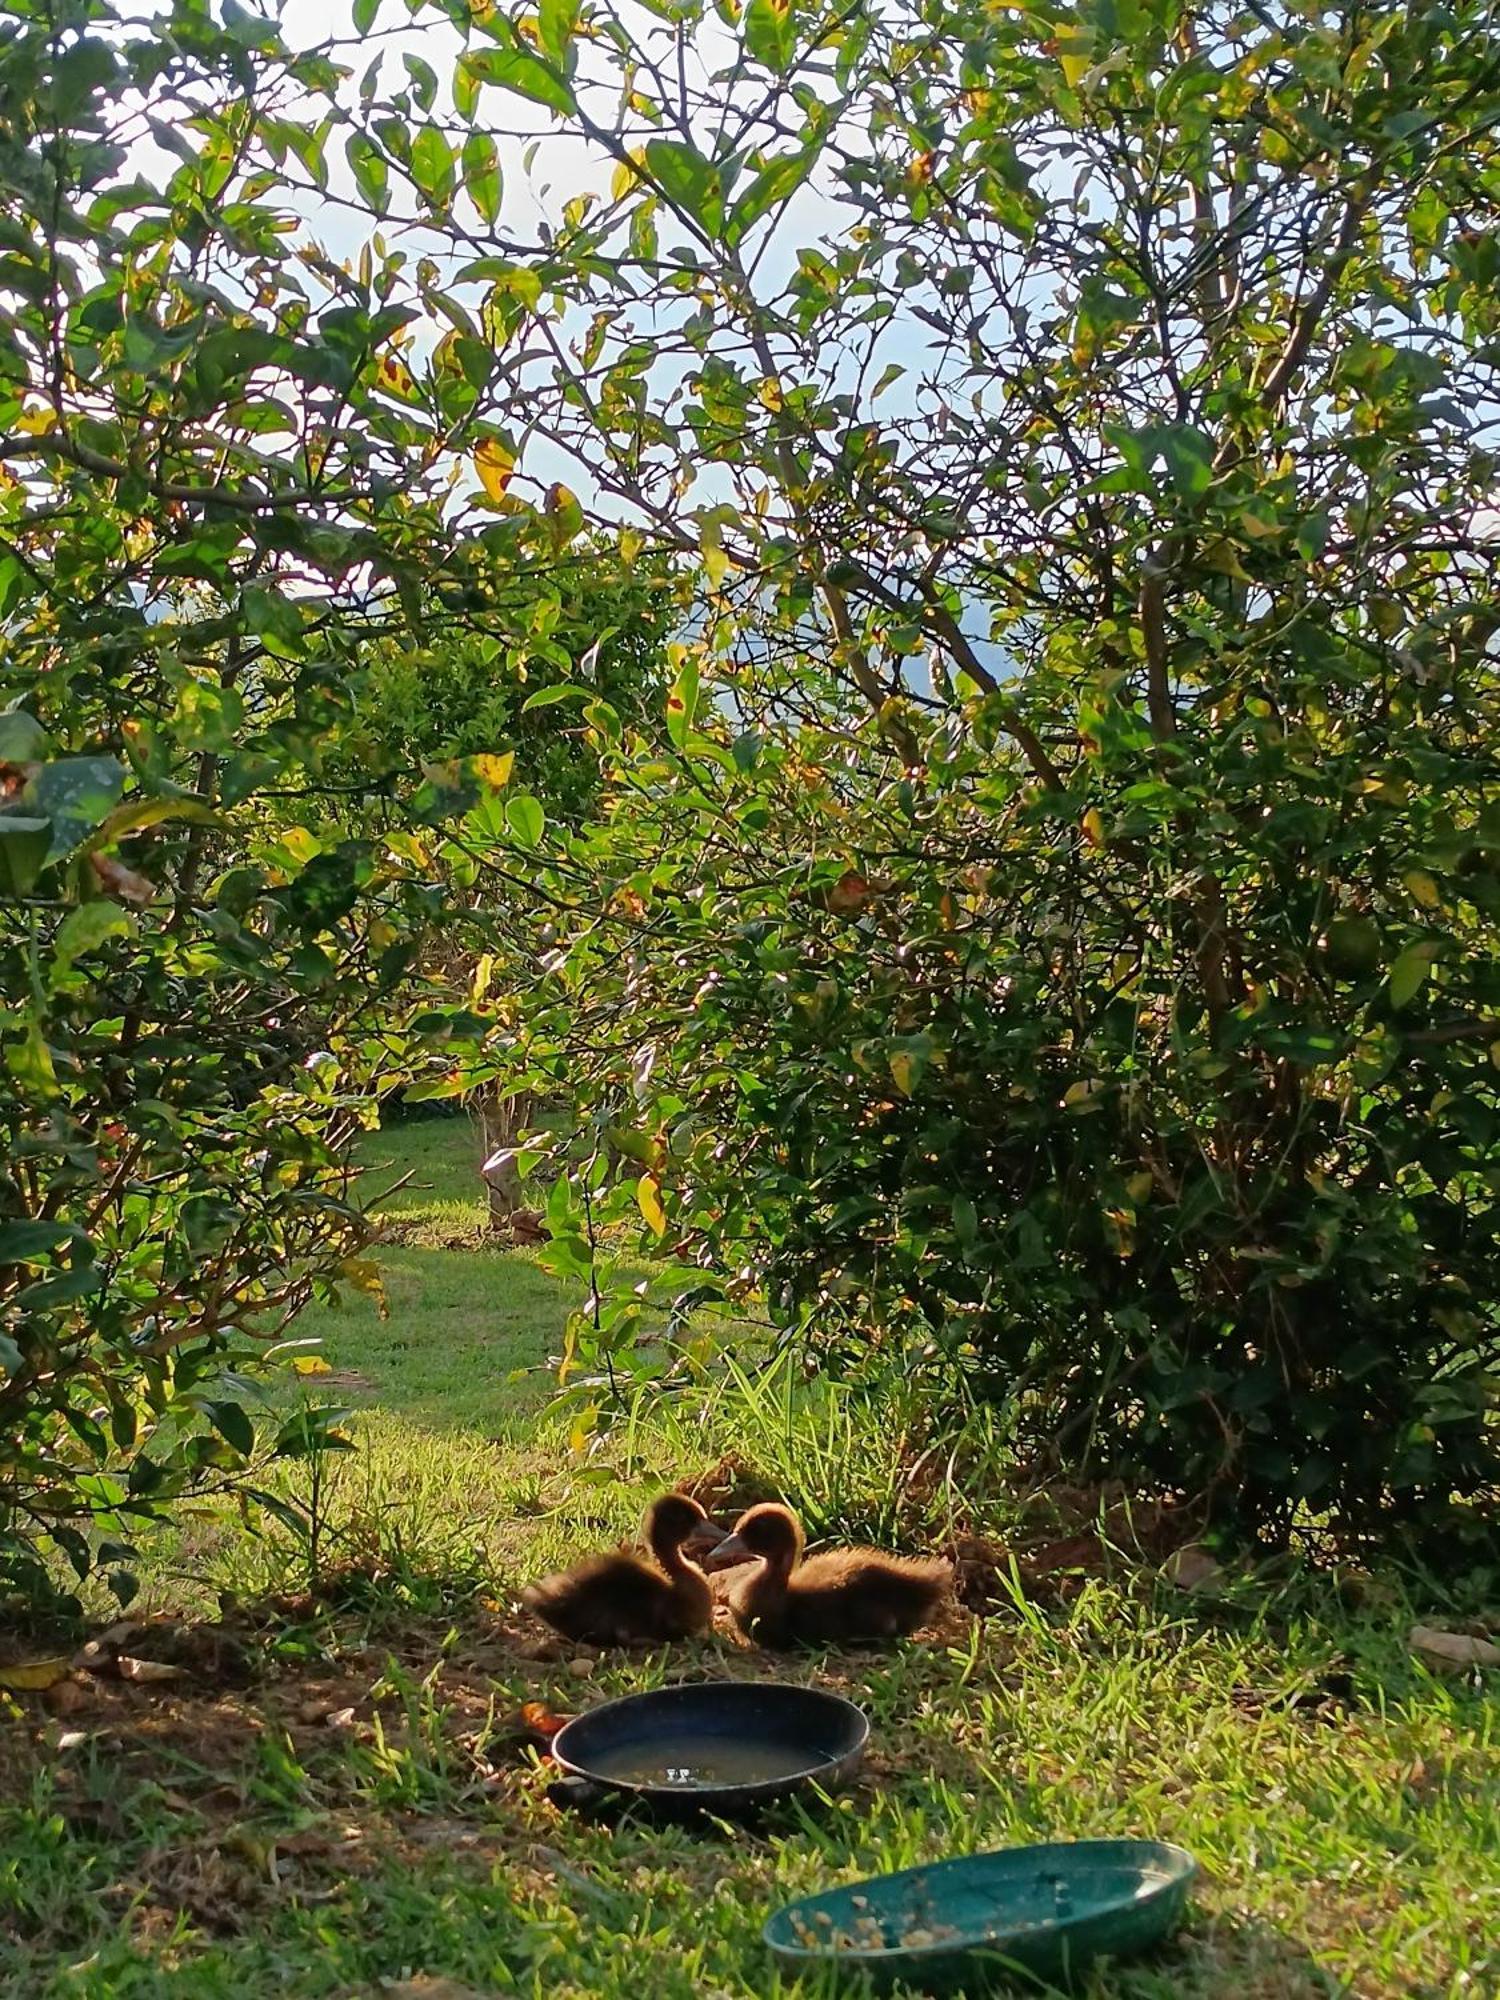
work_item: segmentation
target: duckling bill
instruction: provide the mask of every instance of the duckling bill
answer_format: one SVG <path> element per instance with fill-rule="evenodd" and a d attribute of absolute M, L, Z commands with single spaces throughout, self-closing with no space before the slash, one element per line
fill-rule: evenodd
<path fill-rule="evenodd" d="M 890 1640 L 917 1630 L 953 1585 L 952 1565 L 938 1559 L 905 1559 L 861 1546 L 828 1551 L 803 1559 L 804 1537 L 800 1522 L 789 1508 L 771 1503 L 750 1509 L 738 1522 L 731 1540 L 718 1551 L 721 1557 L 756 1557 L 754 1568 L 725 1577 L 723 1596 L 739 1629 L 755 1642 L 775 1647 L 824 1643 L 853 1643 Z"/>
<path fill-rule="evenodd" d="M 706 1632 L 712 1621 L 713 1599 L 706 1575 L 684 1554 L 684 1545 L 705 1520 L 703 1508 L 683 1494 L 667 1493 L 653 1503 L 645 1518 L 644 1537 L 654 1562 L 624 1550 L 593 1557 L 569 1571 L 540 1580 L 521 1594 L 523 1603 L 560 1634 L 575 1642 L 605 1647 L 668 1642 Z"/>

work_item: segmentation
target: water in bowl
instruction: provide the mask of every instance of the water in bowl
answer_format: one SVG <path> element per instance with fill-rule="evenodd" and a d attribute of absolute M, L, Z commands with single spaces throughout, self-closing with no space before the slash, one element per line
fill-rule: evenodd
<path fill-rule="evenodd" d="M 588 1756 L 589 1774 L 634 1785 L 690 1789 L 717 1789 L 787 1779 L 811 1770 L 820 1760 L 806 1745 L 751 1740 L 710 1733 L 680 1733 L 670 1738 L 614 1746 Z"/>

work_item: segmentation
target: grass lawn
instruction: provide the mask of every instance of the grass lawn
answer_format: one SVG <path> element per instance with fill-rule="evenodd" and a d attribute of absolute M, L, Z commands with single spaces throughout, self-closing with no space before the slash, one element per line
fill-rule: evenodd
<path fill-rule="evenodd" d="M 545 1413 L 545 1374 L 571 1300 L 526 1253 L 486 1251 L 463 1126 L 436 1122 L 382 1134 L 373 1154 L 413 1180 L 391 1202 L 387 1321 L 363 1298 L 306 1315 L 331 1368 L 303 1388 L 353 1407 L 362 1449 L 336 1462 L 323 1557 L 335 1589 L 307 1594 L 307 1549 L 282 1530 L 247 1538 L 233 1514 L 192 1519 L 156 1550 L 146 1601 L 156 1611 L 230 1604 L 229 1645 L 189 1651 L 186 1679 L 158 1684 L 90 1683 L 67 1715 L 18 1696 L 0 1727 L 0 1993 L 36 2000 L 197 2000 L 479 1993 L 683 2000 L 783 1993 L 757 1942 L 764 1913 L 789 1897 L 884 1868 L 1025 1839 L 1140 1833 L 1182 1842 L 1205 1874 L 1190 1925 L 1166 1956 L 1097 1977 L 1092 2000 L 1278 2000 L 1323 1994 L 1473 1996 L 1500 1994 L 1500 1731 L 1493 1690 L 1428 1675 L 1403 1645 L 1413 1613 L 1395 1584 L 1368 1584 L 1356 1601 L 1327 1581 L 1232 1585 L 1212 1601 L 1095 1565 L 1065 1592 L 1021 1587 L 991 1615 L 890 1653 L 772 1662 L 716 1639 L 645 1658 L 589 1658 L 545 1646 L 513 1605 L 524 1578 L 629 1529 L 644 1490 L 741 1446 L 824 1526 L 893 1521 L 903 1453 L 896 1429 L 834 1392 L 735 1398 L 639 1423 L 584 1460 Z M 781 1811 L 748 1832 L 594 1825 L 556 1811 L 512 1727 L 522 1702 L 567 1708 L 667 1678 L 771 1672 L 837 1687 L 868 1706 L 875 1726 L 867 1772 L 845 1796 Z M 1296 1700 L 1338 1670 L 1331 1698 Z M 934 1533 L 952 1491 L 927 1502 Z"/>

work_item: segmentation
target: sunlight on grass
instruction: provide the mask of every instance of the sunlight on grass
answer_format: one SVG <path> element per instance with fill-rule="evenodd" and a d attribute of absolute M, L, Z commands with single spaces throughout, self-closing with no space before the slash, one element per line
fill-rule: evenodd
<path fill-rule="evenodd" d="M 635 1409 L 599 1449 L 577 1457 L 543 1406 L 569 1296 L 526 1252 L 480 1248 L 485 1213 L 466 1126 L 437 1120 L 377 1135 L 371 1176 L 414 1175 L 389 1205 L 395 1240 L 381 1249 L 391 1318 L 360 1297 L 304 1316 L 332 1371 L 282 1391 L 351 1405 L 359 1448 L 326 1465 L 325 1599 L 296 1599 L 261 1636 L 263 1681 L 248 1693 L 188 1690 L 180 1724 L 145 1691 L 107 1728 L 86 1713 L 67 1751 L 55 1727 L 0 1791 L 1 1994 L 27 2000 L 341 2000 L 423 1972 L 481 1993 L 603 2000 L 778 2000 L 789 1994 L 758 1944 L 763 1916 L 791 1898 L 866 1874 L 1022 1840 L 1144 1834 L 1187 1845 L 1206 1874 L 1182 1940 L 1154 1961 L 1099 1973 L 1082 2000 L 1472 1999 L 1500 1988 L 1500 1720 L 1481 1688 L 1433 1679 L 1404 1650 L 1410 1608 L 1392 1586 L 1351 1611 L 1326 1579 L 1263 1589 L 1251 1579 L 1214 1608 L 1132 1577 L 1090 1579 L 1067 1605 L 1021 1602 L 941 1644 L 769 1663 L 715 1639 L 643 1657 L 533 1658 L 514 1644 L 513 1599 L 526 1578 L 633 1531 L 645 1493 L 732 1450 L 747 1457 L 827 1535 L 947 1534 L 963 1506 L 997 1524 L 1002 1446 L 978 1415 L 938 1460 L 900 1407 L 778 1364 Z M 837 1687 L 872 1714 L 871 1765 L 849 1795 L 784 1807 L 752 1832 L 593 1824 L 558 1812 L 508 1734 L 525 1701 L 569 1707 L 691 1675 L 765 1673 Z M 309 1584 L 308 1548 L 274 1522 L 251 1538 L 232 1509 L 190 1519 L 155 1545 L 146 1604 L 212 1612 L 219 1591 L 248 1602 Z M 1336 1667 L 1350 1678 L 1349 1701 L 1309 1712 L 1287 1701 Z M 307 1719 L 348 1702 L 359 1721 L 341 1732 Z M 311 1467 L 287 1466 L 282 1491 L 306 1502 Z M 307 1710 L 308 1688 L 337 1690 Z"/>

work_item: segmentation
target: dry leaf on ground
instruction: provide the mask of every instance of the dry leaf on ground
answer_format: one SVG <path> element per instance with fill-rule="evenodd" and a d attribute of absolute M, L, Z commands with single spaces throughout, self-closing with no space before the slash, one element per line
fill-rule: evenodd
<path fill-rule="evenodd" d="M 1439 1671 L 1460 1671 L 1476 1667 L 1500 1667 L 1500 1646 L 1473 1635 L 1417 1625 L 1412 1628 L 1408 1640 L 1409 1649 Z"/>

